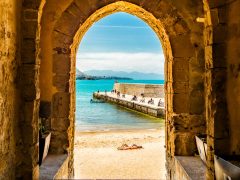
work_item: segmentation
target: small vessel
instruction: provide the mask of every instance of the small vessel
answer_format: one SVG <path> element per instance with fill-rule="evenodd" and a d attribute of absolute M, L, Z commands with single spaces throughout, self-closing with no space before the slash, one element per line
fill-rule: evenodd
<path fill-rule="evenodd" d="M 90 103 L 105 103 L 105 101 L 104 100 L 92 99 L 91 98 Z"/>

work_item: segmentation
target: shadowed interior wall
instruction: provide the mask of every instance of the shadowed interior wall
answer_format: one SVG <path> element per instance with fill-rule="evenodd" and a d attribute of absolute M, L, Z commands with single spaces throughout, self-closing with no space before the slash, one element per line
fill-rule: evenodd
<path fill-rule="evenodd" d="M 229 122 L 230 146 L 229 153 L 233 155 L 240 155 L 240 129 L 236 127 L 240 127 L 240 113 L 239 108 L 235 108 L 240 106 L 240 15 L 238 7 L 240 7 L 240 0 L 236 0 L 231 3 L 227 6 L 227 13 L 224 15 L 227 23 L 225 32 L 227 28 L 226 45 L 221 48 L 225 48 L 226 54 L 225 61 L 227 61 L 227 100 L 229 116 Z"/>
<path fill-rule="evenodd" d="M 204 1 L 205 17 L 205 28 L 204 32 L 205 46 L 205 89 L 206 93 L 205 97 L 206 109 L 207 131 L 207 138 L 208 150 L 207 154 L 208 162 L 208 168 L 207 179 L 214 179 L 214 153 L 220 156 L 231 155 L 240 155 L 239 147 L 239 129 L 237 128 L 240 122 L 238 110 L 239 104 L 239 61 L 240 57 L 239 44 L 239 24 L 240 13 L 235 9 L 239 6 L 240 0 L 226 1 L 215 1 Z"/>

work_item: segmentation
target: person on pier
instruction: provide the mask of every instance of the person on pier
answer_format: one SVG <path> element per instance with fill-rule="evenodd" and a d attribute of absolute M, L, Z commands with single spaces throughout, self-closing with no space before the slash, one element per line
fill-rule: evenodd
<path fill-rule="evenodd" d="M 161 99 L 160 99 L 158 103 L 158 105 L 159 107 L 163 106 L 163 103 Z"/>
<path fill-rule="evenodd" d="M 132 99 L 132 101 L 137 101 L 137 96 L 135 94 Z"/>
<path fill-rule="evenodd" d="M 117 95 L 117 97 L 120 98 L 120 92 L 118 90 Z"/>
<path fill-rule="evenodd" d="M 154 104 L 154 100 L 151 98 L 148 102 L 148 104 Z"/>

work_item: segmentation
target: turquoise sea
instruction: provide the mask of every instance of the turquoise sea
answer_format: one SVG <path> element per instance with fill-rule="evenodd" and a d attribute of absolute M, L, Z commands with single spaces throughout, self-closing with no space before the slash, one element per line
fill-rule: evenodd
<path fill-rule="evenodd" d="M 113 87 L 114 80 L 76 80 L 76 126 L 77 130 L 84 131 L 101 131 L 118 130 L 122 130 L 129 129 L 127 130 L 138 129 L 156 129 L 160 128 L 164 126 L 164 120 L 162 119 L 152 117 L 118 106 L 114 104 L 106 103 L 90 103 L 90 99 L 92 98 L 92 93 L 98 91 L 98 90 L 103 91 L 108 90 L 106 91 L 111 91 Z M 134 83 L 157 84 L 162 84 L 165 82 L 162 80 L 121 80 L 118 82 Z"/>

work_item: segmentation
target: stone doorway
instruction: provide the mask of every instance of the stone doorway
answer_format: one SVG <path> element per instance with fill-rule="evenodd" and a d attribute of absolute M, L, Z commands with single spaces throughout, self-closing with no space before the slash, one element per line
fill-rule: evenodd
<path fill-rule="evenodd" d="M 101 18 L 112 13 L 122 11 L 137 16 L 146 22 L 156 33 L 161 41 L 163 47 L 165 58 L 165 75 L 166 83 L 165 87 L 166 103 L 166 140 L 167 162 L 171 164 L 175 155 L 193 155 L 196 150 L 194 135 L 205 133 L 204 105 L 204 47 L 202 38 L 203 26 L 195 21 L 198 16 L 202 14 L 202 2 L 195 2 L 191 4 L 185 3 L 174 3 L 167 1 L 154 1 L 150 3 L 146 1 L 104 1 L 100 2 L 72 0 L 57 2 L 53 1 L 45 3 L 41 12 L 42 14 L 39 26 L 39 38 L 38 60 L 41 61 L 39 86 L 41 91 L 40 102 L 40 114 L 45 118 L 50 119 L 50 129 L 52 133 L 52 139 L 50 149 L 51 153 L 56 154 L 68 154 L 68 167 L 69 175 L 73 174 L 73 153 L 74 131 L 75 95 L 75 76 L 76 50 L 84 34 L 92 24 Z M 168 173 L 173 172 L 170 165 Z"/>

